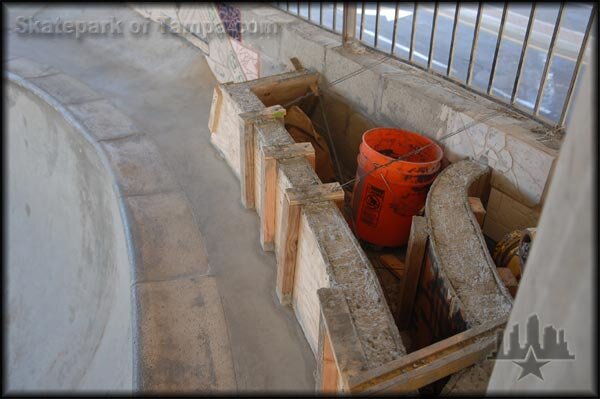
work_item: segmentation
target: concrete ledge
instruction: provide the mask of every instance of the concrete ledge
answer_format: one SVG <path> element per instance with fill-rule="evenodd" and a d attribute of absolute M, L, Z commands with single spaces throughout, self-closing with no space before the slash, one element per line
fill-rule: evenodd
<path fill-rule="evenodd" d="M 452 292 L 453 312 L 460 313 L 468 328 L 499 319 L 509 314 L 512 306 L 512 298 L 496 272 L 494 263 L 490 255 L 480 228 L 468 202 L 468 187 L 484 174 L 489 173 L 488 168 L 471 161 L 462 161 L 449 166 L 441 172 L 430 188 L 426 203 L 425 212 L 428 221 L 430 246 L 428 253 L 431 260 L 438 269 L 441 276 L 451 284 Z"/>
<path fill-rule="evenodd" d="M 441 321 L 450 325 L 448 334 L 458 333 L 452 330 L 463 323 L 466 329 L 499 320 L 509 315 L 513 304 L 512 297 L 498 276 L 495 265 L 489 254 L 482 232 L 468 202 L 468 188 L 481 177 L 489 172 L 489 168 L 471 161 L 461 161 L 451 165 L 442 171 L 431 187 L 427 199 L 425 211 L 429 230 L 429 241 L 426 265 L 435 271 L 436 277 L 443 282 L 438 289 L 444 291 L 449 306 L 447 320 Z M 492 368 L 489 360 L 482 360 L 452 376 L 444 392 L 456 394 L 466 394 L 485 391 L 490 377 Z"/>
<path fill-rule="evenodd" d="M 112 193 L 119 207 L 117 218 L 122 219 L 128 255 L 128 265 L 116 265 L 128 268 L 131 276 L 130 293 L 133 303 L 130 315 L 133 346 L 133 362 L 130 366 L 133 373 L 132 391 L 234 391 L 236 386 L 224 315 L 214 279 L 207 276 L 209 269 L 204 244 L 187 199 L 179 189 L 161 159 L 153 142 L 139 132 L 131 120 L 85 85 L 62 73 L 45 75 L 53 69 L 22 58 L 10 59 L 4 76 L 10 83 L 32 93 L 48 104 L 78 132 L 97 154 L 112 183 Z M 103 389 L 110 389 L 112 381 L 104 381 Z M 113 364 L 104 364 L 98 367 L 110 368 Z M 112 298 L 97 298 L 108 303 Z M 75 389 L 78 387 L 66 386 L 62 389 Z"/>

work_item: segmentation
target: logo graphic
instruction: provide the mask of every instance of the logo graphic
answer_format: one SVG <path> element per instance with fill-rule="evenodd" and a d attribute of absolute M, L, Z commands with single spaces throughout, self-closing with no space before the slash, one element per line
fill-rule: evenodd
<path fill-rule="evenodd" d="M 532 374 L 543 381 L 541 368 L 552 360 L 572 360 L 576 357 L 569 352 L 564 336 L 564 330 L 557 331 L 554 327 L 549 325 L 544 328 L 543 341 L 543 347 L 540 343 L 539 321 L 537 315 L 531 315 L 527 321 L 525 346 L 521 346 L 519 338 L 519 325 L 515 323 L 508 337 L 508 350 L 505 352 L 505 346 L 502 341 L 503 333 L 498 331 L 497 336 L 497 350 L 495 356 L 495 360 L 508 360 L 512 361 L 522 369 L 518 381 L 530 374 Z"/>
<path fill-rule="evenodd" d="M 361 218 L 364 223 L 371 226 L 376 227 L 385 195 L 385 191 L 376 187 L 372 185 L 368 185 L 367 191 L 365 199 L 363 208 L 361 214 Z"/>

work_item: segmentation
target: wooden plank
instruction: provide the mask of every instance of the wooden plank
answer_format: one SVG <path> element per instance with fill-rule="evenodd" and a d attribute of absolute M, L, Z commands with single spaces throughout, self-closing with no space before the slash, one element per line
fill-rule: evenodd
<path fill-rule="evenodd" d="M 334 181 L 334 183 L 330 183 L 318 185 L 313 185 L 295 188 L 288 188 L 286 191 L 286 197 L 289 203 L 295 205 L 318 202 L 329 201 L 344 201 L 344 192 L 339 183 Z"/>
<path fill-rule="evenodd" d="M 400 328 L 406 329 L 410 320 L 412 314 L 420 275 L 428 237 L 427 228 L 427 221 L 425 217 L 413 216 L 405 263 L 405 277 L 402 283 L 399 317 Z"/>
<path fill-rule="evenodd" d="M 438 342 L 374 369 L 365 372 L 349 381 L 352 393 L 400 393 L 413 391 L 463 369 L 475 363 L 495 349 L 497 334 L 504 328 L 507 321 L 507 317 L 502 318 L 470 329 Z"/>
<path fill-rule="evenodd" d="M 246 120 L 242 119 L 240 126 L 240 175 L 241 197 L 242 204 L 246 209 L 254 209 L 254 127 L 253 122 L 250 118 Z"/>
<path fill-rule="evenodd" d="M 283 201 L 281 222 L 282 224 L 282 236 L 280 240 L 281 251 L 279 260 L 277 266 L 277 272 L 276 293 L 281 303 L 285 305 L 290 304 L 292 296 L 294 283 L 295 266 L 297 251 L 298 239 L 301 211 L 301 204 L 291 204 L 287 198 Z"/>
<path fill-rule="evenodd" d="M 311 91 L 311 85 L 317 84 L 319 74 L 315 73 L 296 72 L 291 76 L 282 76 L 277 79 L 266 80 L 248 85 L 254 93 L 266 106 L 270 106 L 278 104 L 286 104 L 306 94 Z"/>
<path fill-rule="evenodd" d="M 304 71 L 305 69 L 302 64 L 297 57 L 292 57 L 290 60 L 296 71 Z"/>
<path fill-rule="evenodd" d="M 208 123 L 209 131 L 213 134 L 218 131 L 220 116 L 222 109 L 223 94 L 222 94 L 220 86 L 216 85 L 213 92 L 213 96 L 212 101 L 209 118 L 209 125 Z"/>
<path fill-rule="evenodd" d="M 331 394 L 337 392 L 339 380 L 338 382 L 339 375 L 336 363 L 330 338 L 325 330 L 323 333 L 323 349 L 320 379 L 320 384 L 321 392 Z"/>
<path fill-rule="evenodd" d="M 468 200 L 471 210 L 475 216 L 476 219 L 480 227 L 483 227 L 483 224 L 485 219 L 486 211 L 480 199 L 476 197 L 468 197 Z"/>
<path fill-rule="evenodd" d="M 399 279 L 403 279 L 405 274 L 405 264 L 399 258 L 392 254 L 385 254 L 379 256 L 379 261 L 383 264 Z"/>
<path fill-rule="evenodd" d="M 276 200 L 277 172 L 277 158 L 266 157 L 263 151 L 262 168 L 262 182 L 261 205 L 262 213 L 260 235 L 261 248 L 266 251 L 272 251 L 274 247 Z"/>
<path fill-rule="evenodd" d="M 262 214 L 261 223 L 260 240 L 263 250 L 270 251 L 274 249 L 274 242 L 276 226 L 276 202 L 277 180 L 277 163 L 279 160 L 297 157 L 307 157 L 310 163 L 310 159 L 314 160 L 315 151 L 311 143 L 294 143 L 295 144 L 269 146 L 261 148 L 262 158 L 262 189 L 260 197 Z"/>

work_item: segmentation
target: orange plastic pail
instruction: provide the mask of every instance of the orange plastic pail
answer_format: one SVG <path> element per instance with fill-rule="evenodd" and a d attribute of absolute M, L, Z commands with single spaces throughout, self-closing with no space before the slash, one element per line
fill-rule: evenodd
<path fill-rule="evenodd" d="M 354 188 L 352 202 L 353 221 L 355 234 L 361 239 L 382 247 L 393 247 L 407 244 L 413 216 L 417 214 L 425 204 L 427 193 L 441 166 L 443 151 L 435 142 L 419 134 L 393 128 L 373 128 L 364 133 L 358 157 L 357 180 Z M 402 160 L 391 162 L 424 146 L 428 146 Z"/>

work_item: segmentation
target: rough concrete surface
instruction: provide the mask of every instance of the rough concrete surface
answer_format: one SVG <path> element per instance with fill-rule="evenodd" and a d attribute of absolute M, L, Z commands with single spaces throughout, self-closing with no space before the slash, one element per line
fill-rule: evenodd
<path fill-rule="evenodd" d="M 198 226 L 208 259 L 210 276 L 203 277 L 201 269 L 194 268 L 195 277 L 189 277 L 184 269 L 171 275 L 162 267 L 149 276 L 151 283 L 137 282 L 134 300 L 138 304 L 146 302 L 148 311 L 157 312 L 156 322 L 167 327 L 178 312 L 169 307 L 188 306 L 196 300 L 191 292 L 197 292 L 202 303 L 215 304 L 220 298 L 225 329 L 211 315 L 212 306 L 188 315 L 196 321 L 209 316 L 214 324 L 188 324 L 190 331 L 213 336 L 226 333 L 229 340 L 236 390 L 313 391 L 314 358 L 291 310 L 278 305 L 275 293 L 275 261 L 272 255 L 261 252 L 258 234 L 258 222 L 253 212 L 242 209 L 238 182 L 210 145 L 207 123 L 213 88 L 215 81 L 201 52 L 175 36 L 161 34 L 154 23 L 149 35 L 134 37 L 126 33 L 122 37 L 106 36 L 86 37 L 80 40 L 68 37 L 33 37 L 7 32 L 8 58 L 27 57 L 75 77 L 116 107 L 125 116 L 133 121 L 134 128 L 124 122 L 122 131 L 111 131 L 110 136 L 94 135 L 94 129 L 105 126 L 102 113 L 90 108 L 92 104 L 101 107 L 104 100 L 89 103 L 87 108 L 73 103 L 97 99 L 74 97 L 67 84 L 64 91 L 55 94 L 71 106 L 71 112 L 88 119 L 97 115 L 96 122 L 86 126 L 97 139 L 111 139 L 110 147 L 140 131 L 155 145 L 176 183 L 191 206 L 191 214 L 176 216 Z M 108 20 L 113 16 L 127 22 L 145 20 L 126 7 L 62 7 L 8 7 L 8 27 L 13 29 L 16 16 L 36 14 L 37 19 Z M 186 351 L 182 358 L 189 360 L 223 347 L 221 339 L 193 348 L 193 343 L 204 339 L 188 341 L 185 332 L 164 331 L 172 336 L 182 334 L 179 342 Z M 140 346 L 156 345 L 158 353 L 174 363 L 164 362 L 179 379 L 177 363 L 165 349 L 169 345 L 156 336 L 146 343 L 142 327 Z M 161 390 L 173 387 L 164 381 L 146 379 L 150 374 L 140 373 L 138 386 Z M 163 297 L 160 284 L 175 287 L 181 283 L 181 295 Z M 122 187 L 151 191 L 151 185 L 143 182 L 130 182 Z M 105 147 L 113 161 L 119 162 L 118 149 Z M 220 364 L 214 364 L 214 372 L 229 378 Z M 141 310 L 138 328 L 154 321 L 145 320 Z M 173 237 L 165 237 L 164 246 L 168 244 Z M 193 389 L 203 389 L 209 386 L 200 384 Z M 61 79 L 57 73 L 51 80 Z M 122 173 L 127 174 L 126 164 Z"/>

